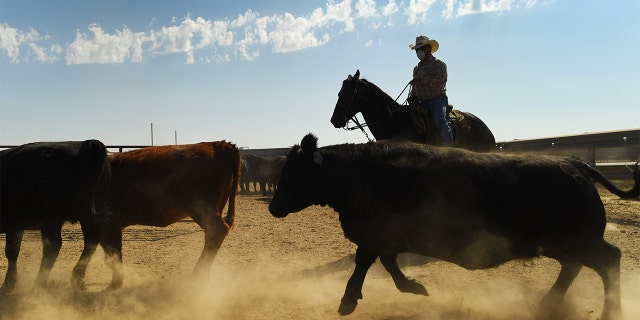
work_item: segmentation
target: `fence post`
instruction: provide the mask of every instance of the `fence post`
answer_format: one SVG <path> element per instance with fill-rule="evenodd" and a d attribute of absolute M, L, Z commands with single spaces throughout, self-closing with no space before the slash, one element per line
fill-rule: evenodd
<path fill-rule="evenodd" d="M 587 149 L 587 161 L 590 165 L 595 166 L 596 164 L 596 149 L 595 147 L 591 147 Z"/>

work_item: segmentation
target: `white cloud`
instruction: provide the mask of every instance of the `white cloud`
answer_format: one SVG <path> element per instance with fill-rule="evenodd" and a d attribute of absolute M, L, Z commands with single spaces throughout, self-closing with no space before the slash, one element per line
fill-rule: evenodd
<path fill-rule="evenodd" d="M 313 27 L 321 24 L 324 17 L 317 14 L 309 19 L 301 17 L 295 17 L 291 14 L 287 13 L 282 16 L 276 16 L 272 17 L 271 22 L 276 25 L 274 29 L 268 33 L 269 42 L 273 45 L 273 52 L 282 53 L 299 50 L 311 47 L 315 47 L 325 43 L 329 40 L 329 36 L 325 34 L 322 39 L 318 39 L 313 31 Z"/>
<path fill-rule="evenodd" d="M 527 8 L 531 8 L 536 2 L 536 0 L 447 0 L 446 8 L 442 14 L 445 18 L 449 19 L 466 15 L 508 11 L 512 9 L 512 7 L 520 2 Z"/>
<path fill-rule="evenodd" d="M 354 30 L 354 25 L 350 0 L 345 0 L 339 3 L 331 1 L 327 2 L 326 11 L 320 7 L 315 9 L 307 16 L 295 16 L 289 13 L 279 14 L 256 19 L 250 32 L 246 32 L 247 38 L 252 39 L 254 43 L 267 44 L 271 44 L 273 53 L 285 53 L 323 45 L 331 39 L 331 34 L 336 32 L 331 27 L 337 24 L 344 24 L 344 28 L 337 32 L 349 32 Z M 247 45 L 246 41 L 243 45 Z"/>
<path fill-rule="evenodd" d="M 365 47 L 369 48 L 375 45 L 377 46 L 381 46 L 383 42 L 382 39 L 377 39 L 379 40 L 369 40 L 365 43 Z"/>
<path fill-rule="evenodd" d="M 35 29 L 30 29 L 27 32 L 11 27 L 6 23 L 0 23 L 0 52 L 5 52 L 11 63 L 19 63 L 21 60 L 21 55 L 25 58 L 22 59 L 28 59 L 29 55 L 34 55 L 36 60 L 42 62 L 54 62 L 60 54 L 59 45 L 53 44 L 49 51 L 48 51 L 37 43 L 49 40 L 49 37 L 43 37 Z M 21 54 L 20 48 L 20 47 L 24 45 L 30 50 L 25 54 Z"/>
<path fill-rule="evenodd" d="M 122 63 L 126 61 L 141 62 L 143 58 L 142 45 L 149 40 L 146 34 L 142 33 L 135 33 L 125 27 L 121 30 L 117 30 L 113 35 L 105 33 L 98 24 L 91 24 L 88 28 L 93 34 L 93 38 L 89 38 L 86 33 L 76 32 L 76 38 L 67 48 L 65 57 L 68 64 L 99 63 Z"/>
<path fill-rule="evenodd" d="M 395 14 L 397 11 L 398 13 L 398 7 L 395 2 L 395 0 L 390 0 L 383 8 L 383 12 L 382 10 L 383 15 L 388 16 Z"/>
<path fill-rule="evenodd" d="M 444 10 L 442 12 L 442 16 L 446 19 L 451 19 L 453 18 L 453 14 L 457 0 L 446 0 L 446 6 Z"/>
<path fill-rule="evenodd" d="M 104 31 L 97 22 L 89 25 L 86 31 L 77 30 L 74 40 L 64 48 L 32 29 L 25 31 L 11 27 L 6 23 L 0 23 L 0 54 L 5 55 L 13 63 L 24 61 L 54 62 L 64 54 L 67 64 L 140 62 L 161 55 L 184 55 L 187 65 L 197 62 L 223 63 L 235 60 L 254 60 L 262 56 L 262 52 L 286 53 L 324 45 L 336 36 L 356 30 L 356 21 L 362 22 L 360 28 L 374 29 L 391 27 L 397 17 L 406 17 L 408 25 L 412 25 L 425 21 L 430 11 L 438 4 L 443 8 L 441 13 L 444 18 L 449 19 L 471 14 L 508 11 L 517 8 L 529 9 L 537 3 L 548 3 L 555 0 L 401 0 L 388 0 L 378 8 L 375 0 L 327 0 L 325 7 L 318 7 L 301 16 L 286 12 L 265 16 L 249 9 L 232 19 L 209 20 L 200 16 L 194 19 L 187 15 L 180 20 L 172 16 L 168 25 L 161 25 L 156 18 L 152 18 L 148 31 L 137 32 L 126 27 L 109 33 Z M 375 46 L 375 41 L 368 41 L 365 46 Z"/>
<path fill-rule="evenodd" d="M 464 3 L 458 8 L 457 15 L 460 16 L 471 14 L 485 13 L 492 12 L 501 11 L 505 11 L 510 10 L 513 0 L 469 0 L 465 3 Z"/>
<path fill-rule="evenodd" d="M 186 63 L 190 64 L 194 62 L 194 51 L 213 45 L 228 46 L 233 43 L 233 32 L 228 30 L 229 21 L 210 21 L 199 17 L 194 20 L 187 16 L 178 26 L 162 27 L 159 31 L 151 30 L 150 37 L 152 45 L 149 49 L 153 54 L 162 54 L 185 53 L 187 57 Z"/>
<path fill-rule="evenodd" d="M 349 32 L 353 31 L 355 26 L 353 17 L 352 16 L 351 0 L 345 0 L 340 3 L 335 3 L 330 0 L 327 4 L 327 13 L 325 17 L 326 21 L 344 23 L 346 27 L 342 30 Z"/>
<path fill-rule="evenodd" d="M 364 18 L 373 17 L 377 16 L 375 0 L 358 0 L 355 5 L 355 7 L 357 11 L 358 12 L 357 17 Z"/>
<path fill-rule="evenodd" d="M 58 58 L 62 52 L 62 47 L 56 44 L 51 45 L 48 51 L 45 47 L 38 46 L 36 43 L 32 42 L 28 44 L 35 55 L 37 61 L 42 62 L 55 62 Z"/>
<path fill-rule="evenodd" d="M 410 0 L 409 5 L 405 10 L 405 13 L 408 17 L 408 22 L 411 26 L 419 21 L 425 20 L 428 12 L 437 0 Z"/>

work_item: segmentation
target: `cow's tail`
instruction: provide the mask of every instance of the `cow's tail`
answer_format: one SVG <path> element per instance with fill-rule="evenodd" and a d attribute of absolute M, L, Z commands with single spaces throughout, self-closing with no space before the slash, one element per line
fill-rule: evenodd
<path fill-rule="evenodd" d="M 573 162 L 576 167 L 584 174 L 592 179 L 592 181 L 597 182 L 601 184 L 608 190 L 612 193 L 622 198 L 635 198 L 640 196 L 640 170 L 638 162 L 635 164 L 633 176 L 634 180 L 634 185 L 631 189 L 627 190 L 623 190 L 613 184 L 610 180 L 605 177 L 598 171 L 594 168 L 586 163 L 582 161 L 577 160 Z"/>
<path fill-rule="evenodd" d="M 228 210 L 224 220 L 231 229 L 234 223 L 235 215 L 235 206 L 237 191 L 239 186 L 239 182 L 241 167 L 241 159 L 240 154 L 237 148 L 235 148 L 234 157 L 232 160 L 232 177 L 231 190 L 228 201 Z"/>
<path fill-rule="evenodd" d="M 86 140 L 81 143 L 78 153 L 82 165 L 89 164 L 92 166 L 84 173 L 90 175 L 85 179 L 90 182 L 89 190 L 90 194 L 88 206 L 90 210 L 89 218 L 92 222 L 102 226 L 109 222 L 111 213 L 107 208 L 107 195 L 109 191 L 109 187 L 111 178 L 111 170 L 106 147 L 100 140 Z"/>

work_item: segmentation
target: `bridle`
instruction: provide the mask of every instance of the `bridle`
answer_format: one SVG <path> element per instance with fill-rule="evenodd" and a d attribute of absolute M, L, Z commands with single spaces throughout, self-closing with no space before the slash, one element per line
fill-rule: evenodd
<path fill-rule="evenodd" d="M 345 125 L 342 129 L 349 131 L 360 129 L 365 135 L 369 142 L 374 142 L 363 128 L 369 125 L 366 123 L 361 124 L 357 118 L 357 113 L 353 112 L 353 107 L 360 93 L 359 80 L 356 80 L 355 83 L 355 89 L 354 89 L 349 102 L 346 106 L 343 104 L 338 102 L 335 106 L 344 110 L 343 116 L 347 120 Z M 352 121 L 355 123 L 355 126 L 349 127 L 349 122 Z M 353 114 L 349 120 L 345 115 L 351 113 Z"/>
<path fill-rule="evenodd" d="M 346 106 L 341 103 L 337 103 L 336 106 L 344 110 L 343 116 L 349 113 L 354 113 L 349 120 L 345 116 L 346 123 L 343 129 L 349 131 L 360 129 L 365 135 L 369 142 L 374 142 L 367 133 L 364 128 L 368 126 L 367 122 L 360 123 L 357 117 L 357 113 L 353 112 L 353 107 L 356 101 L 360 94 L 360 90 L 359 86 L 360 84 L 360 80 L 355 80 L 355 86 L 350 101 Z M 395 100 L 396 102 L 404 92 L 410 84 L 409 82 Z M 356 124 L 349 128 L 349 122 L 352 121 Z M 390 114 L 393 111 L 389 110 Z"/>

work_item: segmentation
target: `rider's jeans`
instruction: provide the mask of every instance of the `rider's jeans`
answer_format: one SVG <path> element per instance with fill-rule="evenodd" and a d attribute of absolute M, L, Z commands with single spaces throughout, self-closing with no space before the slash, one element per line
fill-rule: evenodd
<path fill-rule="evenodd" d="M 448 103 L 448 98 L 446 95 L 442 95 L 436 98 L 422 101 L 423 106 L 431 113 L 432 120 L 436 127 L 440 132 L 442 140 L 444 146 L 452 146 L 453 142 L 452 131 L 447 121 L 446 116 L 446 110 Z"/>

